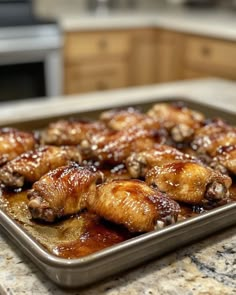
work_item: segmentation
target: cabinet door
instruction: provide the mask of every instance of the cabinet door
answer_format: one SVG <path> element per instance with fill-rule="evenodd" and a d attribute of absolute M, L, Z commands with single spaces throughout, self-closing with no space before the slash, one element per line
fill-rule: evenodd
<path fill-rule="evenodd" d="M 156 61 L 156 73 L 158 82 L 166 82 L 171 81 L 178 80 L 183 78 L 183 62 L 184 50 L 185 40 L 184 35 L 168 31 L 162 30 L 157 30 L 156 43 L 156 55 L 155 53 Z"/>
<path fill-rule="evenodd" d="M 230 79 L 236 79 L 236 43 L 232 42 L 202 37 L 188 36 L 186 44 L 186 49 L 185 66 L 189 72 L 190 71 L 200 72 L 204 75 L 220 77 Z"/>
<path fill-rule="evenodd" d="M 212 76 L 214 75 L 212 75 L 207 73 L 203 71 L 204 72 L 200 71 L 188 69 L 185 69 L 184 71 L 183 78 L 186 79 L 193 79 L 204 78 L 208 78 Z"/>
<path fill-rule="evenodd" d="M 155 31 L 151 29 L 147 29 L 145 30 L 140 30 L 133 32 L 132 44 L 131 67 L 131 75 L 130 79 L 131 79 L 133 85 L 142 85 L 151 84 L 156 82 L 155 67 Z"/>
<path fill-rule="evenodd" d="M 83 65 L 79 65 L 69 66 L 66 69 L 66 84 L 65 86 L 66 94 L 72 94 L 96 91 L 106 90 L 125 87 L 128 86 L 127 69 L 127 63 L 120 61 L 105 61 L 103 62 L 99 61 L 91 63 L 87 63 Z"/>
<path fill-rule="evenodd" d="M 236 69 L 236 42 L 230 42 L 226 41 L 207 38 L 197 37 L 188 37 L 186 44 L 186 50 L 190 53 L 186 56 L 186 60 L 189 65 L 192 65 L 197 67 L 201 67 L 206 69 L 210 67 L 215 68 L 223 68 L 227 67 Z"/>
<path fill-rule="evenodd" d="M 130 39 L 129 32 L 123 31 L 107 31 L 91 32 L 85 31 L 87 32 L 70 32 L 66 33 L 65 40 L 64 52 L 65 60 L 67 64 L 72 64 L 83 61 L 88 61 L 92 59 L 107 57 L 112 57 L 117 56 L 124 57 L 128 55 L 130 51 Z"/>

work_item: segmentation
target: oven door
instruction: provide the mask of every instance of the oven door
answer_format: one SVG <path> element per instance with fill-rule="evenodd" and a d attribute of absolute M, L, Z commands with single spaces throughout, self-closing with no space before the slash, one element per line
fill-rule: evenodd
<path fill-rule="evenodd" d="M 42 25 L 43 26 L 20 27 L 0 29 L 0 102 L 3 101 L 23 99 L 30 98 L 56 96 L 61 95 L 62 83 L 62 66 L 61 49 L 62 41 L 61 36 L 56 26 Z"/>
<path fill-rule="evenodd" d="M 0 65 L 0 101 L 4 101 L 24 99 L 38 97 L 42 97 L 46 96 L 45 78 L 44 71 L 44 62 L 32 62 L 28 63 L 5 65 Z"/>

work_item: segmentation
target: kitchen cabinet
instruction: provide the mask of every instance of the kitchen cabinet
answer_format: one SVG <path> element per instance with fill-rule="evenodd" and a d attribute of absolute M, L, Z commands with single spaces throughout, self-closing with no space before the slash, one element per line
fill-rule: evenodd
<path fill-rule="evenodd" d="M 191 35 L 164 29 L 144 28 L 138 29 L 116 30 L 68 32 L 65 35 L 64 58 L 65 67 L 64 93 L 70 94 L 126 87 L 140 85 L 146 85 L 154 83 L 213 76 L 231 79 L 236 79 L 236 43 L 224 40 L 219 40 L 214 38 Z"/>
<path fill-rule="evenodd" d="M 131 61 L 130 65 L 131 69 L 131 81 L 132 85 L 143 85 L 155 83 L 157 82 L 156 69 L 155 65 L 156 63 L 156 54 L 155 50 L 156 40 L 156 31 L 151 29 L 140 29 L 132 32 L 132 44 Z"/>
<path fill-rule="evenodd" d="M 128 68 L 126 63 L 119 60 L 111 60 L 107 61 L 106 59 L 103 60 L 99 59 L 99 61 L 95 61 L 83 64 L 84 63 L 73 66 L 66 67 L 65 85 L 67 94 L 80 93 L 92 91 L 107 90 L 111 89 L 124 87 L 128 86 Z"/>
<path fill-rule="evenodd" d="M 64 57 L 65 67 L 65 78 L 64 89 L 66 94 L 80 93 L 85 92 L 102 90 L 125 87 L 130 84 L 128 72 L 129 70 L 129 56 L 131 52 L 131 42 L 129 31 L 101 31 L 99 32 L 70 32 L 65 35 Z"/>
<path fill-rule="evenodd" d="M 183 65 L 184 57 L 183 53 L 184 45 L 184 38 L 183 34 L 178 33 L 166 30 L 157 30 L 155 51 L 156 51 L 155 57 L 156 73 L 156 78 L 157 82 L 165 82 L 178 80 L 183 78 Z"/>
<path fill-rule="evenodd" d="M 189 75 L 190 72 L 195 73 L 194 76 L 216 76 L 229 79 L 236 79 L 236 43 L 234 42 L 225 41 L 212 38 L 201 37 L 191 36 L 185 36 L 185 52 L 184 67 L 185 71 L 184 78 L 192 78 L 192 74 Z"/>

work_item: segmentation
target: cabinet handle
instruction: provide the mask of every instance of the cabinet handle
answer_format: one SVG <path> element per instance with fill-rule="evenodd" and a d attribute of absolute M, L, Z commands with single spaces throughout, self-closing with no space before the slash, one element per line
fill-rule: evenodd
<path fill-rule="evenodd" d="M 210 56 L 211 52 L 211 49 L 205 46 L 204 45 L 201 49 L 201 51 L 202 55 L 206 57 Z"/>
<path fill-rule="evenodd" d="M 105 50 L 108 46 L 107 40 L 105 39 L 101 39 L 100 41 L 99 39 L 98 46 L 101 50 Z"/>

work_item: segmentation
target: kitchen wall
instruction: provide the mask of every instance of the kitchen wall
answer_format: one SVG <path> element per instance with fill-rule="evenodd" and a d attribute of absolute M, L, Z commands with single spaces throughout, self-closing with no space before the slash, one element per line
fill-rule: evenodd
<path fill-rule="evenodd" d="M 63 14 L 74 14 L 78 12 L 79 13 L 86 11 L 86 10 L 88 6 L 88 1 L 86 0 L 34 0 L 34 4 L 36 13 L 43 16 L 48 17 L 54 17 L 59 16 Z M 133 5 L 134 5 L 140 9 L 147 9 L 160 2 L 162 2 L 165 0 L 116 0 L 114 1 L 119 1 L 120 5 L 120 7 L 124 7 L 127 6 L 129 1 L 133 3 Z"/>
<path fill-rule="evenodd" d="M 74 13 L 78 11 L 78 13 L 85 10 L 86 8 L 86 0 L 34 0 L 34 8 L 36 13 L 43 16 L 48 17 L 52 17 L 61 15 L 62 13 L 64 14 L 74 12 Z"/>

